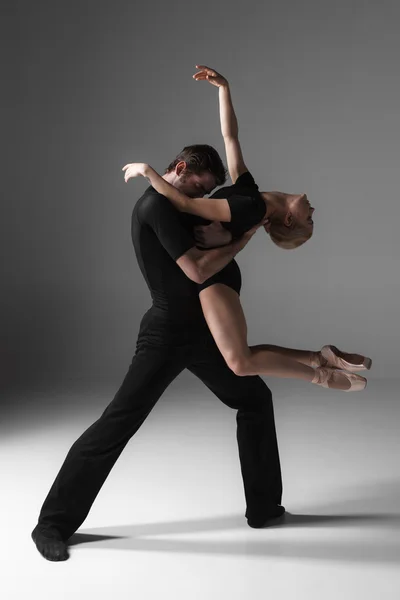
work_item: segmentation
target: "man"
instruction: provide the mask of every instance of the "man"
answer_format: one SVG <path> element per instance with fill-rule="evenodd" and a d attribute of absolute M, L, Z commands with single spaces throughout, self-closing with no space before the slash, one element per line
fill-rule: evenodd
<path fill-rule="evenodd" d="M 153 305 L 142 318 L 135 354 L 123 383 L 112 401 L 98 420 L 89 427 L 72 446 L 43 504 L 37 525 L 31 535 L 42 555 L 49 560 L 64 560 L 68 558 L 66 542 L 84 521 L 100 489 L 124 447 L 139 428 L 166 388 L 185 367 L 202 380 L 213 393 L 228 406 L 237 410 L 237 436 L 246 503 L 246 516 L 251 527 L 261 527 L 271 518 L 281 516 L 285 511 L 281 505 L 282 489 L 281 471 L 276 436 L 271 392 L 259 376 L 240 377 L 230 370 L 214 342 L 202 313 L 196 283 L 202 283 L 223 269 L 247 243 L 256 230 L 257 226 L 224 247 L 205 250 L 197 248 L 192 227 L 207 221 L 176 211 L 164 197 L 149 186 L 135 207 L 132 216 L 132 238 L 139 265 L 151 293 Z M 192 198 L 205 195 L 226 181 L 226 171 L 216 151 L 209 146 L 186 147 L 168 167 L 164 179 Z M 245 168 L 237 136 L 237 123 L 228 95 L 228 110 L 221 119 L 230 175 L 233 182 Z M 280 209 L 283 218 L 291 218 L 286 206 Z M 232 235 L 214 224 L 218 235 Z M 217 84 L 219 75 L 211 70 L 211 75 Z M 217 239 L 207 246 L 224 243 Z"/>
<path fill-rule="evenodd" d="M 207 278 L 223 268 L 246 244 L 256 228 L 240 239 L 220 248 L 205 250 L 197 248 L 191 229 L 197 221 L 175 210 L 166 199 L 149 187 L 134 207 L 132 215 L 132 238 L 139 265 L 151 292 L 153 305 L 142 318 L 135 354 L 120 388 L 101 416 L 73 444 L 41 508 L 38 523 L 31 535 L 39 551 L 46 559 L 55 561 L 68 559 L 67 540 L 84 521 L 102 485 L 125 446 L 144 421 L 168 385 L 186 368 L 199 378 L 224 403 L 237 411 L 237 439 L 247 507 L 246 516 L 250 526 L 262 526 L 269 517 L 280 516 L 285 511 L 281 505 L 282 485 L 271 392 L 260 377 L 239 377 L 229 369 L 214 342 L 202 314 L 196 282 L 197 277 Z M 192 146 L 185 149 L 168 168 L 165 179 L 192 197 L 206 193 L 225 181 L 224 167 L 216 151 L 209 146 Z"/>

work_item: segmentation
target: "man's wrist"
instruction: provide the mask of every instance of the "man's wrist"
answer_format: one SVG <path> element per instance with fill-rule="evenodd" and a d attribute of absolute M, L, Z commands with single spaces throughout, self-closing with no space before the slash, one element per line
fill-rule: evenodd
<path fill-rule="evenodd" d="M 198 263 L 199 271 L 204 281 L 225 267 L 236 255 L 243 247 L 238 243 L 231 243 L 220 248 L 210 249 L 204 251 Z"/>

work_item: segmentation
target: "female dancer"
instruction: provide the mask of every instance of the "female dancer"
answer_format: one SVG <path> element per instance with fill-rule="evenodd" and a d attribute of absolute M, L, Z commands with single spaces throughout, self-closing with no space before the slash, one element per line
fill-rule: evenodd
<path fill-rule="evenodd" d="M 280 192 L 259 192 L 258 187 L 244 163 L 237 134 L 237 129 L 227 81 L 215 71 L 200 65 L 201 71 L 194 76 L 198 79 L 207 79 L 220 88 L 221 122 L 227 156 L 228 169 L 234 185 L 222 188 L 209 198 L 190 198 L 166 181 L 146 163 L 132 163 L 124 166 L 126 183 L 132 177 L 143 176 L 147 178 L 156 191 L 165 196 L 178 210 L 196 215 L 212 221 L 219 221 L 236 236 L 252 236 L 261 220 L 265 223 L 264 230 L 271 235 L 273 222 L 282 234 L 273 241 L 282 248 L 296 248 L 311 237 L 313 228 L 311 215 L 314 211 L 305 195 L 284 194 Z M 271 345 L 247 346 L 247 325 L 240 301 L 241 277 L 237 263 L 233 261 L 222 270 L 199 285 L 199 296 L 204 316 L 213 337 L 228 366 L 239 376 L 266 375 L 285 378 L 300 378 L 324 387 L 348 391 L 362 391 L 366 386 L 368 380 L 352 372 L 371 368 L 372 360 L 361 355 L 344 353 L 334 346 L 326 345 L 318 352 L 289 349 Z"/>

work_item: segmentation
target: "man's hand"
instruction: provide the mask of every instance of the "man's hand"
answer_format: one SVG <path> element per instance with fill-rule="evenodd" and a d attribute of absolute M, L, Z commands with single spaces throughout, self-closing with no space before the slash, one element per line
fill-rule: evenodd
<path fill-rule="evenodd" d="M 215 70 L 211 69 L 204 65 L 196 65 L 196 68 L 200 69 L 200 71 L 194 74 L 192 77 L 198 81 L 201 80 L 206 80 L 213 85 L 217 87 L 221 87 L 228 86 L 228 82 L 226 78 L 225 78 Z"/>
<path fill-rule="evenodd" d="M 263 225 L 266 232 L 267 233 L 269 234 L 271 227 L 271 222 L 269 218 L 265 218 L 262 224 Z"/>
<path fill-rule="evenodd" d="M 146 177 L 147 171 L 149 165 L 145 163 L 131 163 L 126 165 L 121 169 L 126 172 L 124 178 L 126 183 L 130 178 L 141 176 Z"/>
<path fill-rule="evenodd" d="M 223 227 L 219 221 L 213 221 L 210 225 L 196 226 L 194 228 L 195 237 L 198 247 L 203 248 L 214 248 L 230 244 L 232 238 L 232 234 L 228 230 Z"/>
<path fill-rule="evenodd" d="M 267 232 L 269 231 L 270 223 L 269 218 L 264 217 L 259 223 L 254 226 L 249 230 L 245 232 L 237 243 L 241 243 L 240 244 L 242 250 L 247 244 L 259 228 L 259 227 L 264 226 L 264 227 Z"/>

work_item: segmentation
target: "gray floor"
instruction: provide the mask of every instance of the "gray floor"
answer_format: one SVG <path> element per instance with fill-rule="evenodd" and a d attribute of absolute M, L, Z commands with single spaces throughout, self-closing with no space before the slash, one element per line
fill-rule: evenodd
<path fill-rule="evenodd" d="M 34 391 L 16 394 L 1 422 L 2 501 L 3 537 L 1 564 L 6 565 L 0 583 L 0 591 L 5 599 L 54 598 L 52 589 L 59 589 L 58 599 L 114 598 L 219 600 L 268 597 L 311 599 L 398 599 L 400 595 L 400 454 L 398 381 L 370 380 L 366 391 L 355 393 L 336 392 L 293 380 L 266 379 L 273 393 L 284 484 L 283 502 L 289 514 L 284 525 L 259 531 L 249 528 L 244 516 L 245 504 L 235 434 L 235 412 L 223 405 L 190 374 L 184 374 L 172 384 L 122 454 L 103 487 L 81 529 L 71 538 L 70 560 L 54 564 L 42 558 L 29 537 L 42 502 L 71 444 L 101 413 L 121 383 L 117 380 L 99 390 L 94 386 L 71 386 L 65 391 Z"/>

